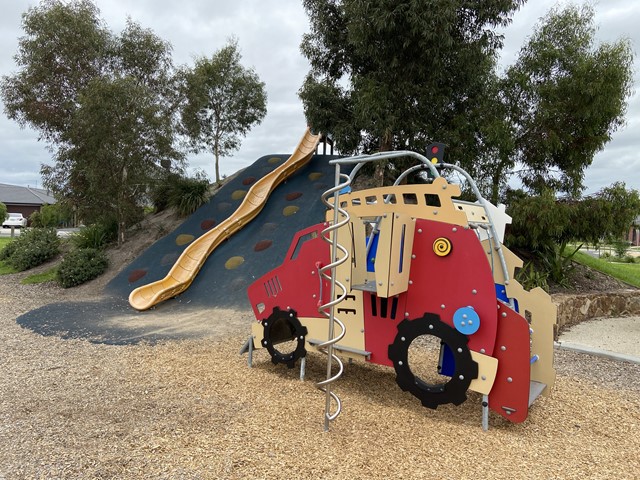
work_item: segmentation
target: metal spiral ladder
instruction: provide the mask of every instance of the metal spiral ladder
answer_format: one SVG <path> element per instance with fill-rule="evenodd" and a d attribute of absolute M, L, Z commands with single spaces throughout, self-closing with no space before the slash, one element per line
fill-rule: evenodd
<path fill-rule="evenodd" d="M 331 259 L 330 263 L 319 268 L 319 273 L 322 278 L 330 282 L 329 302 L 323 303 L 322 294 L 320 296 L 318 311 L 329 320 L 328 329 L 328 340 L 317 345 L 318 349 L 327 355 L 327 378 L 315 385 L 326 394 L 326 399 L 324 417 L 324 430 L 328 431 L 330 422 L 337 418 L 342 408 L 341 400 L 331 389 L 331 385 L 341 377 L 343 372 L 343 363 L 334 352 L 334 345 L 344 337 L 346 330 L 345 325 L 335 315 L 335 306 L 344 300 L 347 294 L 347 289 L 336 277 L 336 268 L 349 259 L 349 254 L 346 248 L 338 243 L 337 230 L 349 223 L 349 213 L 340 207 L 339 200 L 340 192 L 350 185 L 351 180 L 348 175 L 340 174 L 340 165 L 336 165 L 334 187 L 324 192 L 321 198 L 323 202 L 328 208 L 333 210 L 333 219 L 322 232 L 322 238 L 331 245 Z M 332 398 L 336 405 L 336 407 L 332 414 L 331 404 Z M 340 328 L 340 332 L 335 336 L 335 325 Z M 333 370 L 334 363 L 338 368 L 338 370 L 334 375 Z M 336 288 L 340 289 L 341 293 L 336 297 Z M 342 255 L 339 259 L 338 252 Z"/>

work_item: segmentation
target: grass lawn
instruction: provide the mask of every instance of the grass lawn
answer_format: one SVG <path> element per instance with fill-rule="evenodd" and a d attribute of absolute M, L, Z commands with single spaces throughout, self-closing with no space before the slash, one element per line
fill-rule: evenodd
<path fill-rule="evenodd" d="M 0 275 L 10 274 L 11 273 L 15 273 L 16 271 L 14 268 L 7 265 L 4 262 L 0 261 Z M 12 238 L 8 237 L 0 237 L 0 250 L 1 250 L 9 243 L 13 240 Z"/>
<path fill-rule="evenodd" d="M 573 258 L 577 262 L 593 269 L 609 275 L 631 285 L 635 286 L 640 288 L 640 263 L 626 263 L 610 262 L 602 259 L 596 258 L 582 252 L 577 252 Z"/>

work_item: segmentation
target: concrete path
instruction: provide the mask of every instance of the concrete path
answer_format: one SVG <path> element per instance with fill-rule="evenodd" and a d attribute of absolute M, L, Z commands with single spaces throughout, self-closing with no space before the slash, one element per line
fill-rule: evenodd
<path fill-rule="evenodd" d="M 640 317 L 622 317 L 618 318 L 606 318 L 589 320 L 572 327 L 560 335 L 557 345 L 561 348 L 593 354 L 640 364 Z"/>

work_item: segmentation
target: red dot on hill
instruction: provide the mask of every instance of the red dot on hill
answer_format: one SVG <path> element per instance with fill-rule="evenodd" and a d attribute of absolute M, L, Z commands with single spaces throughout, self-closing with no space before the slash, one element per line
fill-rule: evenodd
<path fill-rule="evenodd" d="M 304 194 L 300 192 L 293 192 L 286 195 L 286 199 L 287 201 L 291 201 L 295 200 L 299 198 Z"/>
<path fill-rule="evenodd" d="M 257 243 L 256 243 L 254 247 L 254 251 L 259 252 L 265 250 L 270 247 L 271 247 L 273 242 L 270 240 L 262 240 Z"/>
<path fill-rule="evenodd" d="M 200 226 L 203 231 L 207 231 L 211 229 L 215 226 L 217 222 L 213 219 L 206 219 L 201 222 Z"/>
<path fill-rule="evenodd" d="M 249 185 L 253 184 L 256 180 L 256 178 L 254 177 L 248 177 L 244 179 L 243 178 L 242 184 L 245 185 Z"/>
<path fill-rule="evenodd" d="M 128 277 L 128 281 L 129 283 L 133 283 L 139 280 L 144 277 L 147 273 L 147 270 L 143 269 L 136 269 L 131 272 Z"/>

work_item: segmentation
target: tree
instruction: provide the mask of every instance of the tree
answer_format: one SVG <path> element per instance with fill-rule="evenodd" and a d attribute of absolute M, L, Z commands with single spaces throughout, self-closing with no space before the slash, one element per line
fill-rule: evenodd
<path fill-rule="evenodd" d="M 514 132 L 514 147 L 506 165 L 521 164 L 519 175 L 524 185 L 538 194 L 547 188 L 577 196 L 582 189 L 584 170 L 592 163 L 594 156 L 610 139 L 613 132 L 623 125 L 627 99 L 631 93 L 633 56 L 630 41 L 625 39 L 612 43 L 595 44 L 594 9 L 589 6 L 569 6 L 561 10 L 552 10 L 542 21 L 530 39 L 523 47 L 515 64 L 506 71 L 502 87 L 511 125 Z"/>
<path fill-rule="evenodd" d="M 215 172 L 216 182 L 220 184 L 219 158 L 228 155 L 240 147 L 241 137 L 245 136 L 252 126 L 260 123 L 266 114 L 266 95 L 265 86 L 253 69 L 246 68 L 241 65 L 241 57 L 236 40 L 230 40 L 227 45 L 220 49 L 210 58 L 203 57 L 196 59 L 194 68 L 183 70 L 183 85 L 185 100 L 181 113 L 183 129 L 189 140 L 190 147 L 193 152 L 210 151 L 215 159 Z"/>
<path fill-rule="evenodd" d="M 490 99 L 485 94 L 495 67 L 496 53 L 501 46 L 501 38 L 492 28 L 508 24 L 512 14 L 525 0 L 458 1 L 428 2 L 375 0 L 367 2 L 355 0 L 305 0 L 304 5 L 311 20 L 311 33 L 304 36 L 301 49 L 310 62 L 311 69 L 299 93 L 309 122 L 317 131 L 332 132 L 343 153 L 406 148 L 422 151 L 433 140 L 447 142 L 449 160 L 463 162 L 467 169 L 473 172 L 476 158 L 486 152 L 486 144 L 478 134 L 492 109 L 486 107 Z"/>
<path fill-rule="evenodd" d="M 54 153 L 55 165 L 42 165 L 43 182 L 61 202 L 74 207 L 86 223 L 104 219 L 117 222 L 119 230 L 118 241 L 123 242 L 125 228 L 139 217 L 142 210 L 143 193 L 153 177 L 154 169 L 164 160 L 182 161 L 182 157 L 173 147 L 177 99 L 170 53 L 172 47 L 151 32 L 130 21 L 119 36 L 112 34 L 104 25 L 94 4 L 87 0 L 47 0 L 23 14 L 24 35 L 20 40 L 15 60 L 19 68 L 18 72 L 2 79 L 1 91 L 7 115 L 22 125 L 36 128 Z"/>
<path fill-rule="evenodd" d="M 38 6 L 30 8 L 22 17 L 24 36 L 19 39 L 18 51 L 14 58 L 19 70 L 15 74 L 2 77 L 1 92 L 7 116 L 19 123 L 21 127 L 29 126 L 39 131 L 42 139 L 52 144 L 60 142 L 78 106 L 77 99 L 79 92 L 104 69 L 111 36 L 99 17 L 97 7 L 88 0 L 76 0 L 66 3 L 56 0 L 44 0 Z"/>
<path fill-rule="evenodd" d="M 3 222 L 7 217 L 7 208 L 5 204 L 1 202 L 0 203 L 0 218 Z"/>
<path fill-rule="evenodd" d="M 581 200 L 566 198 L 557 200 L 552 189 L 547 189 L 539 195 L 531 196 L 522 191 L 510 191 L 508 212 L 513 219 L 506 238 L 507 245 L 511 248 L 523 249 L 537 256 L 543 269 L 557 283 L 562 284 L 570 267 L 571 258 L 580 249 L 581 245 L 569 252 L 569 244 L 587 242 L 594 245 L 604 241 L 618 241 L 628 229 L 640 211 L 640 195 L 635 189 L 628 190 L 624 183 L 617 182 L 593 195 Z"/>

